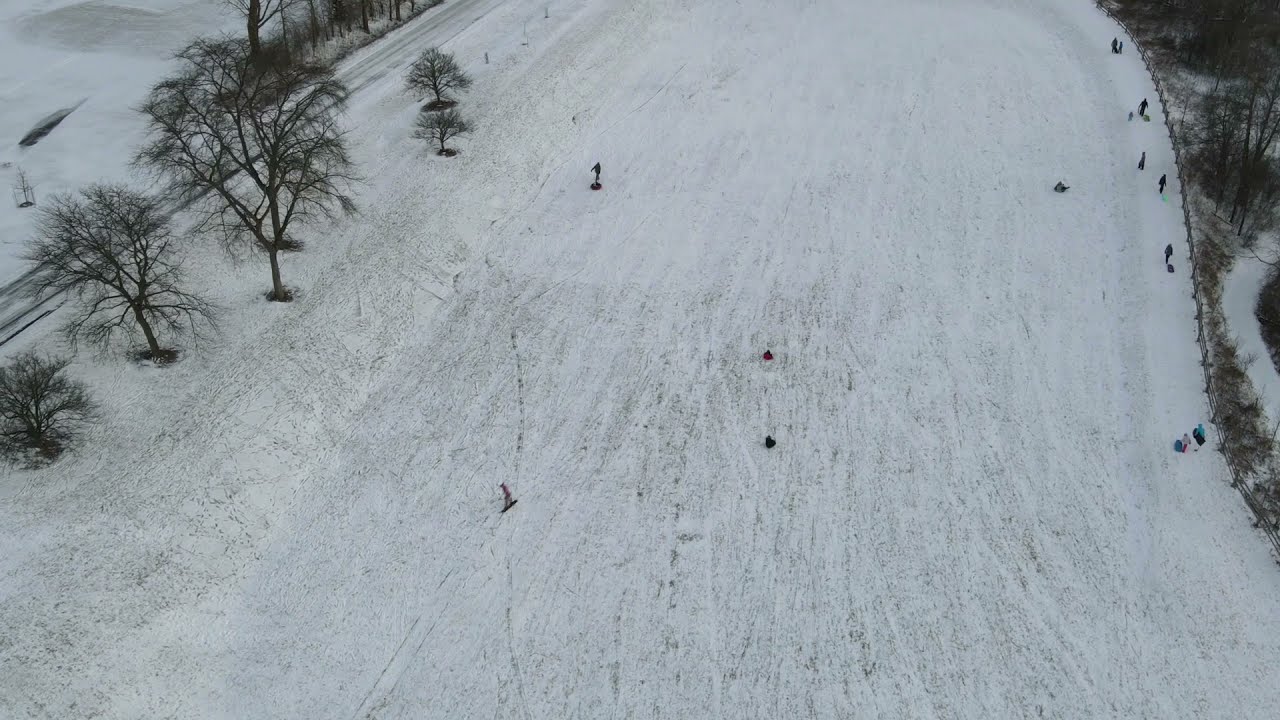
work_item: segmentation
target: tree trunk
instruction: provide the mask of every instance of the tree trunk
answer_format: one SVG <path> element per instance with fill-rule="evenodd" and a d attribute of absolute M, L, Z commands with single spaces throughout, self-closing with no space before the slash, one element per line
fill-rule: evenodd
<path fill-rule="evenodd" d="M 141 329 L 146 339 L 151 356 L 154 359 L 159 358 L 162 349 L 159 345 L 154 333 L 140 306 L 136 304 L 132 306 L 136 322 Z"/>
<path fill-rule="evenodd" d="M 249 45 L 250 57 L 255 59 L 259 57 L 260 53 L 260 47 L 259 26 L 258 21 L 261 11 L 260 4 L 260 0 L 249 0 L 248 9 L 246 14 L 247 34 Z"/>
<path fill-rule="evenodd" d="M 368 5 L 369 0 L 360 0 L 361 12 L 361 29 L 367 33 L 370 33 Z"/>
<path fill-rule="evenodd" d="M 282 282 L 278 258 L 279 250 L 273 247 L 268 252 L 272 278 L 273 294 L 273 300 L 279 302 L 283 302 L 287 301 L 287 294 Z"/>
<path fill-rule="evenodd" d="M 308 0 L 309 18 L 309 28 L 311 49 L 313 53 L 316 51 L 320 33 L 317 13 L 315 7 L 314 0 Z"/>

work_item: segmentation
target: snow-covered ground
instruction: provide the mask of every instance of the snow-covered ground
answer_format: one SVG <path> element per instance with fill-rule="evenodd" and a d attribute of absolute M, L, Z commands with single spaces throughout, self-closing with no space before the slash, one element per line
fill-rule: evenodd
<path fill-rule="evenodd" d="M 1205 420 L 1176 177 L 1163 203 L 1154 182 L 1173 162 L 1163 126 L 1124 120 L 1142 96 L 1156 98 L 1138 58 L 1108 53 L 1115 26 L 1083 0 L 817 0 L 786 9 L 760 0 L 562 0 L 552 5 L 475 0 L 452 26 L 395 36 L 349 59 L 355 151 L 367 178 L 361 218 L 315 230 L 284 268 L 298 302 L 267 306 L 262 264 L 192 251 L 205 291 L 228 308 L 223 340 L 163 372 L 82 356 L 74 367 L 104 400 L 105 421 L 81 450 L 46 472 L 8 472 L 0 489 L 0 716 L 78 718 L 1271 717 L 1280 688 L 1266 681 L 1280 656 L 1280 578 L 1213 452 L 1174 455 L 1172 439 Z M 416 107 L 400 88 L 402 67 L 426 42 L 445 42 L 477 77 L 462 106 L 478 128 L 447 161 L 408 137 Z M 499 516 L 497 483 L 511 483 L 521 504 Z M 1173 239 L 1178 273 L 1165 273 L 1160 250 Z M 595 161 L 603 164 L 603 191 L 586 190 Z M 50 343 L 47 329 L 17 344 Z"/>
<path fill-rule="evenodd" d="M 1263 401 L 1265 413 L 1273 419 L 1280 414 L 1280 379 L 1261 334 L 1261 329 L 1255 314 L 1257 300 L 1270 268 L 1266 261 L 1272 261 L 1270 257 L 1257 256 L 1246 254 L 1236 258 L 1231 271 L 1224 282 L 1223 305 L 1225 314 L 1242 358 L 1253 357 L 1252 361 L 1246 369 L 1255 390 Z"/>
<path fill-rule="evenodd" d="M 211 34 L 237 25 L 217 0 L 132 0 L 116 3 L 93 0 L 0 0 L 0 151 L 0 180 L 5 194 L 0 205 L 0 285 L 23 272 L 17 258 L 27 238 L 35 213 L 30 209 L 19 209 L 9 196 L 21 167 L 36 186 L 37 199 L 97 181 L 120 181 L 129 178 L 128 162 L 144 130 L 139 116 L 133 109 L 165 71 L 172 55 L 196 34 Z M 19 140 L 51 113 L 75 108 L 51 133 L 32 147 L 20 147 Z"/>

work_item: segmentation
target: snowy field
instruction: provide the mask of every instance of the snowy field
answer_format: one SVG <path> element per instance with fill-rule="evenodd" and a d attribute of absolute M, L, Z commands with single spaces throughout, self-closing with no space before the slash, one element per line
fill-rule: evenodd
<path fill-rule="evenodd" d="M 1124 120 L 1142 97 L 1157 99 L 1138 56 L 1109 54 L 1116 28 L 1086 0 L 814 0 L 786 10 L 762 0 L 566 0 L 545 4 L 473 0 L 448 24 L 412 26 L 350 59 L 342 71 L 359 90 L 349 119 L 365 177 L 361 218 L 314 231 L 284 270 L 299 299 L 286 307 L 256 301 L 267 280 L 261 262 L 193 252 L 208 292 L 228 309 L 223 339 L 163 373 L 87 356 L 74 365 L 109 409 L 85 447 L 49 470 L 0 475 L 0 718 L 1270 718 L 1280 700 L 1280 576 L 1213 452 L 1174 455 L 1171 442 L 1205 417 L 1176 177 L 1164 203 L 1154 182 L 1174 164 L 1157 105 L 1150 124 Z M 401 91 L 401 70 L 420 48 L 441 41 L 477 78 L 462 107 L 478 128 L 447 161 L 408 137 L 418 100 Z M 498 482 L 511 483 L 520 505 L 500 516 Z M 1173 240 L 1177 273 L 1165 273 L 1161 249 Z M 586 189 L 595 161 L 603 165 L 603 191 Z M 53 341 L 44 329 L 14 349 Z"/>
<path fill-rule="evenodd" d="M 1274 262 L 1273 253 L 1262 250 L 1260 255 L 1245 254 L 1236 258 L 1235 263 L 1224 284 L 1223 305 L 1238 348 L 1242 357 L 1254 357 L 1253 362 L 1246 368 L 1254 389 L 1262 400 L 1266 414 L 1271 418 L 1280 417 L 1280 379 L 1262 336 L 1260 325 L 1255 314 L 1258 296 L 1265 282 L 1269 267 L 1266 262 Z"/>
<path fill-rule="evenodd" d="M 16 260 L 31 228 L 34 212 L 17 208 L 10 195 L 21 167 L 37 187 L 37 200 L 96 181 L 119 181 L 129 177 L 127 164 L 141 138 L 142 123 L 133 108 L 163 74 L 173 53 L 198 33 L 208 34 L 237 27 L 232 16 L 220 8 L 219 0 L 129 0 L 120 4 L 95 0 L 0 0 L 0 151 L 0 174 L 4 195 L 0 204 L 0 285 L 11 280 L 24 270 Z M 75 108 L 52 133 L 31 147 L 19 147 L 19 141 L 43 119 L 57 111 Z"/>

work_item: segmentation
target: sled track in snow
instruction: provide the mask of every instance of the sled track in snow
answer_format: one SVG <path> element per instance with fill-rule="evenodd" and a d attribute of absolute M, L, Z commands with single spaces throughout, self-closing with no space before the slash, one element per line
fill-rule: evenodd
<path fill-rule="evenodd" d="M 411 62 L 416 51 L 427 48 L 428 40 L 436 45 L 446 44 L 507 0 L 456 0 L 436 8 L 440 12 L 425 12 L 375 41 L 349 59 L 338 64 L 337 73 L 354 95 L 368 88 L 378 81 L 401 70 Z M 0 348 L 62 305 L 61 292 L 47 295 L 38 300 L 31 299 L 31 288 L 35 271 L 28 271 L 0 288 Z M 201 197 L 204 193 L 175 202 L 167 210 L 170 216 L 187 208 Z M 436 37 L 435 31 L 443 31 Z"/>

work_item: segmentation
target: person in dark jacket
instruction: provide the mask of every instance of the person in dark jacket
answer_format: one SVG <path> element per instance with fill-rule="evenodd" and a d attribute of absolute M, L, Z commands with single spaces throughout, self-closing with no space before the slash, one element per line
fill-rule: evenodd
<path fill-rule="evenodd" d="M 599 185 L 600 183 L 601 166 L 598 161 L 590 170 L 595 173 L 595 179 L 594 184 Z"/>
<path fill-rule="evenodd" d="M 1119 50 L 1118 49 L 1118 38 L 1113 38 L 1111 45 L 1111 50 L 1114 54 L 1118 54 Z"/>
<path fill-rule="evenodd" d="M 1141 153 L 1140 160 L 1138 164 L 1138 168 L 1141 172 L 1145 167 L 1145 151 Z"/>
<path fill-rule="evenodd" d="M 1146 114 L 1145 112 L 1148 106 L 1148 101 L 1145 97 L 1141 102 L 1139 106 L 1138 112 L 1139 116 L 1143 116 Z"/>
<path fill-rule="evenodd" d="M 1202 424 L 1199 424 L 1192 432 L 1192 436 L 1196 443 L 1195 451 L 1198 451 L 1201 446 L 1203 446 L 1206 441 L 1206 437 L 1205 430 Z"/>
<path fill-rule="evenodd" d="M 1166 175 L 1162 174 L 1158 182 L 1159 188 L 1159 192 L 1163 195 L 1165 189 L 1166 183 Z"/>
<path fill-rule="evenodd" d="M 1170 259 L 1173 252 L 1172 244 L 1171 243 L 1166 246 L 1164 253 L 1165 263 L 1168 264 Z"/>

